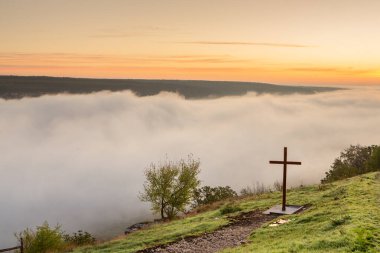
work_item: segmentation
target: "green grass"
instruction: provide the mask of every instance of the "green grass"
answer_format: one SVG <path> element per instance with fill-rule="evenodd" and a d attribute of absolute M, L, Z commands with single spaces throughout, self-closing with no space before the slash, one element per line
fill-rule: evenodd
<path fill-rule="evenodd" d="M 264 226 L 257 230 L 251 235 L 249 243 L 241 247 L 223 250 L 224 253 L 251 252 L 380 252 L 380 173 L 371 173 L 341 181 L 335 182 L 322 188 L 317 186 L 302 188 L 292 191 L 289 195 L 289 202 L 294 204 L 303 203 L 312 203 L 311 208 L 304 212 L 299 214 L 287 216 L 292 221 L 277 227 Z"/>
<path fill-rule="evenodd" d="M 269 223 L 254 231 L 246 245 L 237 248 L 227 249 L 223 252 L 338 252 L 380 252 L 380 173 L 370 173 L 364 175 L 322 186 L 317 185 L 288 190 L 288 204 L 311 204 L 310 208 L 303 213 L 287 216 L 291 222 L 275 227 L 268 227 Z M 130 234 L 121 238 L 95 246 L 76 249 L 74 252 L 78 253 L 93 252 L 97 253 L 110 252 L 120 253 L 133 252 L 156 245 L 171 242 L 190 235 L 198 235 L 206 232 L 210 232 L 228 223 L 227 216 L 220 211 L 226 206 L 222 206 L 218 209 L 182 219 L 153 226 Z M 281 202 L 281 193 L 275 192 L 257 197 L 238 200 L 233 204 L 242 210 L 228 215 L 236 215 L 241 212 L 259 209 L 263 210 Z"/>
<path fill-rule="evenodd" d="M 185 236 L 198 235 L 208 231 L 212 231 L 228 223 L 226 218 L 221 216 L 219 210 L 214 210 L 191 217 L 161 224 L 156 224 L 148 228 L 137 231 L 130 234 L 121 239 L 117 239 L 95 246 L 76 249 L 74 252 L 91 252 L 102 253 L 109 252 L 122 253 L 132 252 L 156 245 L 171 242 Z"/>

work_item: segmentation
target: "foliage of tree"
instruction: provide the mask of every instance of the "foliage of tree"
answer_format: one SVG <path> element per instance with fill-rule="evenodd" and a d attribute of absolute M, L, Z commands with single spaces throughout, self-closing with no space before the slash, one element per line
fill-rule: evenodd
<path fill-rule="evenodd" d="M 199 206 L 201 205 L 210 204 L 217 201 L 223 200 L 229 198 L 236 197 L 237 193 L 229 186 L 223 186 L 225 187 L 220 186 L 216 187 L 204 186 L 200 188 L 197 188 L 194 192 L 194 194 L 193 199 L 194 197 L 193 207 Z"/>
<path fill-rule="evenodd" d="M 369 170 L 374 171 L 380 171 L 380 146 L 375 146 L 372 152 L 372 154 L 367 164 Z"/>
<path fill-rule="evenodd" d="M 325 178 L 320 181 L 323 183 L 330 182 L 366 173 L 372 171 L 376 171 L 380 169 L 380 147 L 375 145 L 370 146 L 352 145 L 342 152 L 338 158 L 336 158 L 330 169 L 326 174 Z"/>
<path fill-rule="evenodd" d="M 194 190 L 197 188 L 200 182 L 197 178 L 200 171 L 199 167 L 200 163 L 199 160 L 194 160 L 192 156 L 189 156 L 187 161 L 182 159 L 177 162 L 167 161 L 162 164 L 157 165 L 152 163 L 149 168 L 147 168 L 145 172 L 146 180 L 144 184 L 144 192 L 139 196 L 142 201 L 151 202 L 153 211 L 160 214 L 162 219 L 167 218 L 171 219 L 176 216 L 179 212 L 183 212 L 192 199 Z"/>

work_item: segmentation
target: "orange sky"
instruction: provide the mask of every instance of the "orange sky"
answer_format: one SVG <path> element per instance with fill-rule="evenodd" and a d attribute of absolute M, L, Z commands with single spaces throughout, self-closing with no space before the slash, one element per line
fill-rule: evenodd
<path fill-rule="evenodd" d="M 81 77 L 185 79 L 234 80 L 293 84 L 342 85 L 380 85 L 380 1 L 376 0 L 268 0 L 264 1 L 242 0 L 129 0 L 0 0 L 0 74 L 68 76 Z"/>

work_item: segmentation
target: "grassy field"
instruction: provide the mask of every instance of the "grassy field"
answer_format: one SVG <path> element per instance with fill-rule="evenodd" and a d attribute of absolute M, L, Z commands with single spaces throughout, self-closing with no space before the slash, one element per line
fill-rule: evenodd
<path fill-rule="evenodd" d="M 248 243 L 241 247 L 223 250 L 224 253 L 241 252 L 380 252 L 380 173 L 372 173 L 325 185 L 317 185 L 288 190 L 288 204 L 311 204 L 310 208 L 303 213 L 287 216 L 290 222 L 276 227 L 271 227 L 267 224 L 253 232 Z M 76 249 L 74 252 L 94 252 L 98 253 L 109 252 L 121 253 L 132 252 L 156 245 L 174 241 L 186 236 L 197 235 L 214 230 L 228 223 L 227 217 L 220 214 L 221 208 L 171 222 L 154 225 L 150 227 L 100 245 Z M 281 201 L 281 195 L 278 191 L 256 197 L 236 200 L 236 205 L 242 208 L 242 212 L 257 209 L 263 210 Z"/>
<path fill-rule="evenodd" d="M 288 216 L 292 221 L 277 227 L 265 226 L 257 230 L 251 235 L 250 242 L 243 247 L 225 250 L 224 253 L 229 252 L 338 252 L 380 252 L 380 173 L 371 173 L 365 175 L 341 181 L 322 187 L 317 186 L 301 188 L 293 191 L 289 200 L 295 203 L 311 203 L 312 207 L 303 213 L 295 215 Z"/>

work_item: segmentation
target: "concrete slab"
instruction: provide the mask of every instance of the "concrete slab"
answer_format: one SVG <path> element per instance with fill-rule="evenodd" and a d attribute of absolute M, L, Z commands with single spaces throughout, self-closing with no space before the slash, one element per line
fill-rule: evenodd
<path fill-rule="evenodd" d="M 265 214 L 279 214 L 283 215 L 288 214 L 292 214 L 296 213 L 302 209 L 303 207 L 304 206 L 292 205 L 286 205 L 285 210 L 284 212 L 282 209 L 282 205 L 276 205 L 267 210 L 262 213 Z"/>

